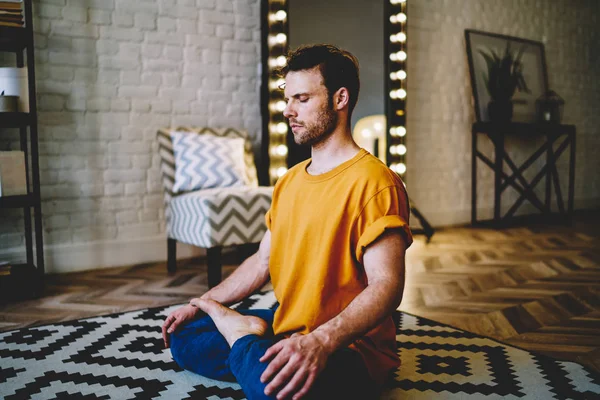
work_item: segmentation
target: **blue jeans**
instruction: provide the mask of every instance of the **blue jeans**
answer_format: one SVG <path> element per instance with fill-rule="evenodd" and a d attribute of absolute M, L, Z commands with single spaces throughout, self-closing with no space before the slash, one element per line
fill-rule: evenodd
<path fill-rule="evenodd" d="M 275 396 L 264 395 L 265 383 L 261 383 L 259 378 L 269 364 L 258 361 L 269 347 L 282 338 L 273 334 L 271 329 L 264 336 L 248 335 L 237 340 L 231 349 L 208 315 L 190 323 L 171 334 L 170 346 L 174 360 L 183 368 L 212 379 L 238 382 L 249 400 L 264 399 L 275 399 Z M 377 388 L 370 377 L 360 354 L 348 347 L 336 352 L 330 357 L 326 366 L 315 382 L 307 398 L 312 399 L 350 399 L 371 400 L 377 397 Z M 272 327 L 274 310 L 235 310 L 244 315 L 252 315 L 263 319 Z"/>

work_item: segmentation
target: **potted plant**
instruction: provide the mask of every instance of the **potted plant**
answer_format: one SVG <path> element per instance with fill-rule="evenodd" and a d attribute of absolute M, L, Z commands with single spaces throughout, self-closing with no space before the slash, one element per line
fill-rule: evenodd
<path fill-rule="evenodd" d="M 480 49 L 479 52 L 485 59 L 487 66 L 487 75 L 484 75 L 487 90 L 492 100 L 488 103 L 488 114 L 491 121 L 507 122 L 511 120 L 513 112 L 513 107 L 512 98 L 516 90 L 527 93 L 531 93 L 527 85 L 523 76 L 523 65 L 521 59 L 526 46 L 522 46 L 516 53 L 512 52 L 510 48 L 510 44 L 508 42 L 502 58 L 495 50 L 488 49 L 488 53 Z"/>

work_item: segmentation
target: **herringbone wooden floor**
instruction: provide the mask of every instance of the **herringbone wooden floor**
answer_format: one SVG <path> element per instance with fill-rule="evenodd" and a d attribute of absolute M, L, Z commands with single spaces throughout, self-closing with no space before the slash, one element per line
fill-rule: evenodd
<path fill-rule="evenodd" d="M 430 244 L 418 236 L 407 254 L 407 281 L 401 310 L 431 319 L 527 349 L 583 363 L 600 372 L 600 212 L 577 213 L 572 226 L 530 225 L 499 230 L 463 227 L 438 230 Z M 164 262 L 70 274 L 48 276 L 43 298 L 0 305 L 0 331 L 35 325 L 142 308 L 183 302 L 206 291 L 206 270 L 203 260 L 181 261 L 176 275 L 167 275 Z M 224 275 L 230 273 L 240 262 L 233 255 L 227 257 Z"/>

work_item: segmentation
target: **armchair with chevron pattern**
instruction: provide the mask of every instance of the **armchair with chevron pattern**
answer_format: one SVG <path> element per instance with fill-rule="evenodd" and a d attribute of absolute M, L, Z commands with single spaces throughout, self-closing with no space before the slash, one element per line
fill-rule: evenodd
<path fill-rule="evenodd" d="M 259 187 L 251 144 L 246 132 L 231 128 L 219 129 L 203 127 L 161 128 L 157 134 L 163 184 L 167 240 L 167 268 L 170 273 L 176 271 L 176 243 L 181 242 L 207 249 L 208 285 L 213 287 L 221 281 L 221 255 L 223 247 L 260 242 L 266 230 L 264 217 L 271 204 L 272 187 Z"/>

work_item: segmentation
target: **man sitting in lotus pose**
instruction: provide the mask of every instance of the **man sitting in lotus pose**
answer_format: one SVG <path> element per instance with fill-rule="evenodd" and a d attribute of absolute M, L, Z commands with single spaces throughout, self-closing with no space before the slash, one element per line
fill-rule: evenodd
<path fill-rule="evenodd" d="M 296 143 L 311 145 L 312 158 L 292 167 L 275 185 L 271 207 L 266 216 L 267 230 L 256 253 L 247 259 L 222 283 L 170 314 L 162 326 L 165 347 L 170 345 L 173 357 L 181 367 L 213 379 L 238 381 L 249 399 L 296 399 L 303 398 L 330 399 L 374 399 L 386 378 L 399 366 L 392 315 L 401 302 L 405 275 L 405 251 L 413 240 L 408 226 L 409 210 L 407 194 L 400 178 L 378 159 L 359 147 L 352 139 L 350 117 L 358 98 L 359 84 L 358 62 L 352 54 L 330 45 L 315 45 L 300 48 L 290 53 L 281 72 L 285 80 L 285 116 L 288 120 Z M 262 287 L 270 278 L 278 304 L 277 310 L 231 310 L 227 305 L 240 301 Z"/>

